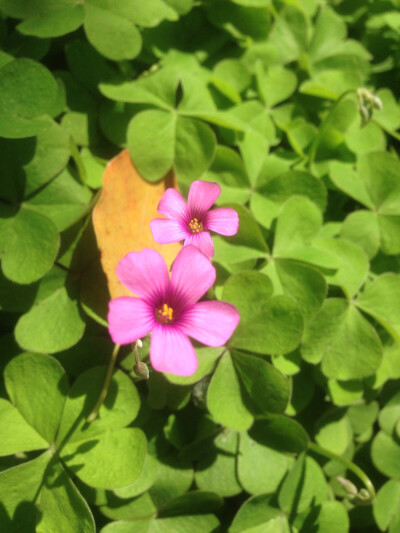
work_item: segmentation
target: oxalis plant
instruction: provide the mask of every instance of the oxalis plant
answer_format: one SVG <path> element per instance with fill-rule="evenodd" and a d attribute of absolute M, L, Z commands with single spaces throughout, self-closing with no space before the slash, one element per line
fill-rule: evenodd
<path fill-rule="evenodd" d="M 6 533 L 353 533 L 400 532 L 400 205 L 399 10 L 399 0 L 334 1 L 235 0 L 0 0 L 0 429 L 0 531 Z"/>

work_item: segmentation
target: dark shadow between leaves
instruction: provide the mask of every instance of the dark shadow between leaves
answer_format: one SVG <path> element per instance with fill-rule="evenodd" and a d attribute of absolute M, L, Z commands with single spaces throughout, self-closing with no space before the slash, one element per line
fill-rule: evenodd
<path fill-rule="evenodd" d="M 18 203 L 23 201 L 25 197 L 27 178 L 24 167 L 31 162 L 35 155 L 37 144 L 37 137 L 31 137 L 20 139 L 0 139 L 0 151 L 2 155 L 0 165 L 1 178 L 0 189 L 0 197 L 13 204 Z"/>
<path fill-rule="evenodd" d="M 213 440 L 223 431 L 222 426 L 218 425 L 208 417 L 201 411 L 195 409 L 192 404 L 190 404 L 181 410 L 170 420 L 166 429 L 168 439 L 171 443 L 178 451 L 178 457 L 183 460 L 193 461 L 198 460 L 214 448 Z"/>
<path fill-rule="evenodd" d="M 39 282 L 37 282 L 25 285 L 21 285 L 13 282 L 6 278 L 2 272 L 0 272 L 0 309 L 11 312 L 26 312 L 32 307 L 38 291 L 39 286 Z"/>
<path fill-rule="evenodd" d="M 82 231 L 79 241 L 73 252 L 71 263 L 70 267 L 74 274 L 76 286 L 76 292 L 80 302 L 104 320 L 107 318 L 108 307 L 108 303 L 111 297 L 108 288 L 107 279 L 102 267 L 100 257 L 100 252 L 98 246 L 91 218 L 85 227 L 77 226 L 70 237 L 66 234 L 67 240 L 74 240 L 76 231 Z"/>
<path fill-rule="evenodd" d="M 78 281 L 79 279 L 77 273 L 72 272 L 68 274 L 66 279 L 65 286 L 69 299 L 74 302 L 78 303 L 78 310 L 80 317 L 85 324 L 87 320 L 87 316 L 84 313 L 79 304 L 79 292 Z M 84 331 L 82 331 L 83 336 Z"/>
<path fill-rule="evenodd" d="M 215 512 L 222 507 L 224 499 L 216 493 L 199 490 L 194 490 L 179 496 L 170 501 L 159 511 L 158 516 L 160 518 L 188 515 L 207 514 Z"/>
<path fill-rule="evenodd" d="M 177 470 L 186 469 L 192 466 L 190 461 L 184 460 L 180 457 L 176 449 L 168 442 L 164 436 L 160 434 L 157 438 L 155 442 L 156 455 L 159 462 L 163 464 L 171 467 Z"/>
<path fill-rule="evenodd" d="M 207 455 L 203 456 L 203 458 L 197 462 L 196 466 L 196 470 L 197 472 L 201 472 L 208 469 L 209 468 L 216 462 L 218 454 L 217 450 L 215 449 L 207 454 Z"/>
<path fill-rule="evenodd" d="M 311 510 L 304 521 L 300 531 L 302 533 L 318 533 L 319 527 L 317 522 L 318 516 L 321 510 L 321 506 L 315 506 L 317 507 L 312 507 Z"/>
<path fill-rule="evenodd" d="M 67 378 L 66 374 L 63 374 L 60 378 L 57 384 L 57 387 L 58 391 L 62 394 L 62 396 L 66 398 L 68 396 L 69 388 L 68 378 Z"/>

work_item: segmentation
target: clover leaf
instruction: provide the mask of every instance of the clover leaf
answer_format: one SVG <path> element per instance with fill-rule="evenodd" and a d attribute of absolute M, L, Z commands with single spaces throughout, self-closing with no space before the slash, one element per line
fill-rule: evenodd
<path fill-rule="evenodd" d="M 13 358 L 7 366 L 5 373 L 6 387 L 12 402 L 1 399 L 3 433 L 8 434 L 7 426 L 11 424 L 17 429 L 1 445 L 1 454 L 6 455 L 27 450 L 43 449 L 44 453 L 31 461 L 0 473 L 0 490 L 7 513 L 0 517 L 4 528 L 31 524 L 35 523 L 36 506 L 40 505 L 38 529 L 43 531 L 57 523 L 61 531 L 68 531 L 69 525 L 79 519 L 85 533 L 94 532 L 94 521 L 88 506 L 69 477 L 67 472 L 73 472 L 91 485 L 113 488 L 131 483 L 140 473 L 145 454 L 146 441 L 142 431 L 134 428 L 125 428 L 135 417 L 139 408 L 139 399 L 135 388 L 129 378 L 119 371 L 114 374 L 106 400 L 94 425 L 89 427 L 85 420 L 102 385 L 104 373 L 103 368 L 95 368 L 82 375 L 69 391 L 66 375 L 60 364 L 50 356 L 26 353 Z M 18 512 L 24 504 L 27 508 L 25 515 Z M 13 482 L 15 491 L 9 491 L 9 482 Z M 114 457 L 115 445 L 121 453 Z M 110 409 L 110 401 L 116 411 Z M 83 461 L 86 467 L 81 471 Z M 90 389 L 89 395 L 84 394 Z"/>

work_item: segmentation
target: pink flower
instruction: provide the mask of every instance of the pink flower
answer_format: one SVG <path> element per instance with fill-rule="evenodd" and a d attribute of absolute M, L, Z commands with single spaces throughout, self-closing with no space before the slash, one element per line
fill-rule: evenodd
<path fill-rule="evenodd" d="M 157 208 L 159 213 L 165 215 L 166 219 L 157 218 L 152 220 L 150 224 L 153 237 L 156 242 L 163 244 L 184 240 L 184 245 L 193 244 L 209 257 L 214 257 L 214 245 L 209 230 L 227 236 L 235 235 L 238 231 L 239 221 L 237 212 L 230 208 L 222 208 L 210 209 L 221 193 L 221 187 L 216 183 L 197 180 L 192 183 L 189 192 L 187 205 L 180 192 L 171 188 L 166 190 Z"/>
<path fill-rule="evenodd" d="M 198 301 L 213 284 L 216 276 L 214 268 L 206 256 L 193 246 L 188 246 L 181 249 L 174 262 L 170 281 L 167 267 L 161 255 L 152 249 L 145 249 L 140 252 L 132 252 L 126 255 L 117 266 L 117 274 L 121 282 L 130 290 L 140 297 L 120 297 L 110 301 L 108 318 L 110 335 L 115 343 L 120 344 L 132 343 L 152 331 L 150 351 L 150 360 L 156 370 L 177 375 L 190 376 L 196 371 L 198 364 L 196 355 L 188 336 L 208 346 L 222 346 L 230 338 L 240 319 L 239 314 L 235 307 L 229 303 L 217 301 Z"/>

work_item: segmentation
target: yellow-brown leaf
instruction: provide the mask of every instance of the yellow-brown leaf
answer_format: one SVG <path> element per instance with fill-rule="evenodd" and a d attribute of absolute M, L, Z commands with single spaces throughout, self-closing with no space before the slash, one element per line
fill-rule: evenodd
<path fill-rule="evenodd" d="M 101 196 L 93 212 L 93 220 L 98 246 L 101 252 L 101 262 L 108 281 L 109 290 L 112 298 L 132 294 L 120 282 L 115 273 L 117 264 L 127 253 L 149 247 L 161 252 L 169 268 L 181 247 L 181 243 L 175 243 L 164 245 L 158 244 L 153 240 L 149 224 L 152 219 L 160 216 L 157 212 L 157 206 L 166 189 L 177 185 L 172 174 L 168 174 L 165 179 L 157 183 L 150 183 L 141 178 L 132 164 L 128 150 L 124 150 L 108 164 L 104 176 Z"/>

